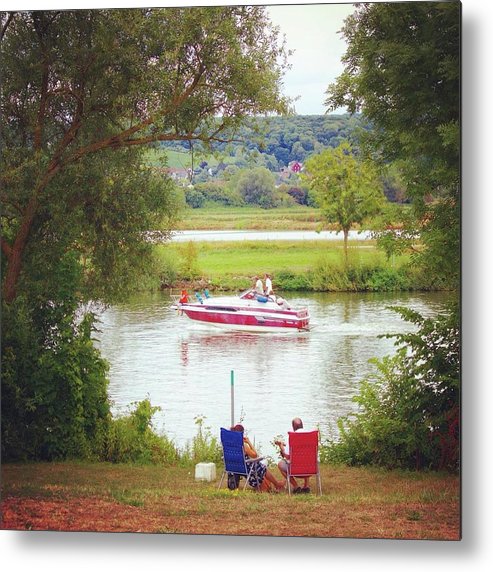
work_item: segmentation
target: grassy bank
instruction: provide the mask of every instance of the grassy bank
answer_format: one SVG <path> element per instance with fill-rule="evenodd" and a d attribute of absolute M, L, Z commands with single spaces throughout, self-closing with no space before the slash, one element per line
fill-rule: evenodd
<path fill-rule="evenodd" d="M 432 282 L 411 265 L 409 255 L 401 255 L 388 260 L 383 252 L 377 249 L 374 241 L 351 241 L 347 265 L 344 260 L 342 241 L 287 241 L 265 242 L 260 241 L 176 243 L 156 246 L 157 265 L 162 284 L 168 287 L 179 287 L 188 281 L 192 287 L 208 287 L 218 290 L 236 291 L 249 287 L 252 283 L 252 277 L 267 272 L 273 275 L 274 285 L 278 292 L 299 290 L 314 291 L 375 291 L 430 290 L 439 289 L 444 286 Z"/>
<path fill-rule="evenodd" d="M 179 230 L 241 230 L 292 231 L 299 230 L 316 231 L 320 226 L 321 217 L 319 209 L 303 206 L 295 206 L 287 208 L 265 209 L 257 207 L 212 207 L 188 210 L 184 218 L 179 225 Z"/>
<path fill-rule="evenodd" d="M 2 469 L 2 529 L 28 530 L 104 531 L 201 534 L 254 535 L 459 540 L 459 477 L 450 475 L 386 471 L 378 469 L 322 466 L 322 496 L 257 493 L 251 490 L 230 492 L 225 486 L 217 492 L 217 483 L 195 482 L 193 468 L 153 466 L 115 465 L 104 463 L 48 463 L 3 464 Z"/>

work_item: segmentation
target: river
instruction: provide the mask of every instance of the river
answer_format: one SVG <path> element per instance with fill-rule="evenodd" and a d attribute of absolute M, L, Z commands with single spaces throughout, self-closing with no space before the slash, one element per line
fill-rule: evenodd
<path fill-rule="evenodd" d="M 274 455 L 273 437 L 286 433 L 294 416 L 300 416 L 308 427 L 319 427 L 323 439 L 335 432 L 337 419 L 355 409 L 352 397 L 357 393 L 359 382 L 374 369 L 368 359 L 395 353 L 394 340 L 378 337 L 382 334 L 408 331 L 412 327 L 388 306 L 399 305 L 415 309 L 427 315 L 437 312 L 444 304 L 447 295 L 439 293 L 364 294 L 358 293 L 302 293 L 288 299 L 293 306 L 308 305 L 313 329 L 308 333 L 258 334 L 226 332 L 194 322 L 172 309 L 169 293 L 139 296 L 125 304 L 109 308 L 101 315 L 98 339 L 103 356 L 111 363 L 109 391 L 113 414 L 127 412 L 129 404 L 149 397 L 152 405 L 162 407 L 152 420 L 157 431 L 166 433 L 179 447 L 183 447 L 196 433 L 195 417 L 205 416 L 204 424 L 216 436 L 221 426 L 229 426 L 231 417 L 231 371 L 234 371 L 234 405 L 236 422 L 242 421 L 250 437 L 265 455 Z"/>
<path fill-rule="evenodd" d="M 257 241 L 259 240 L 268 242 L 282 240 L 290 241 L 309 240 L 323 240 L 342 241 L 344 238 L 343 232 L 333 231 L 264 231 L 242 230 L 226 230 L 222 231 L 214 230 L 191 230 L 187 231 L 178 231 L 172 236 L 172 242 L 205 241 Z M 348 236 L 350 240 L 367 240 L 372 238 L 372 233 L 366 230 L 360 231 L 356 231 L 350 230 Z"/>

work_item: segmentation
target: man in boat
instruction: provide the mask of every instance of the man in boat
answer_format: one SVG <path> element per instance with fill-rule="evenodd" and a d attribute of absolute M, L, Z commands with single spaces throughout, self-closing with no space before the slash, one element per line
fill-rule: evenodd
<path fill-rule="evenodd" d="M 278 464 L 278 468 L 286 480 L 288 472 L 287 461 L 290 458 L 288 450 L 285 443 L 281 441 L 275 441 L 275 444 L 279 446 L 282 459 Z M 291 477 L 290 479 L 294 494 L 305 493 L 310 493 L 309 482 L 309 476 L 304 478 L 303 488 L 299 486 L 295 478 Z M 292 427 L 294 432 L 308 432 L 303 427 L 303 422 L 298 416 L 292 420 Z"/>
<path fill-rule="evenodd" d="M 265 276 L 265 295 L 267 296 L 269 296 L 274 293 L 273 292 L 272 283 L 270 275 L 266 273 Z"/>
<path fill-rule="evenodd" d="M 262 280 L 258 277 L 260 276 L 255 276 L 254 281 L 254 290 L 257 294 L 262 295 L 264 294 L 264 290 Z"/>

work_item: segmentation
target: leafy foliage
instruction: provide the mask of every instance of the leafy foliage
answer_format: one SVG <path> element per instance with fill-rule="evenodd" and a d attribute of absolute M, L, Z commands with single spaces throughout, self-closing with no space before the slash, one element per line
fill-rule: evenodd
<path fill-rule="evenodd" d="M 383 188 L 376 171 L 373 166 L 360 160 L 353 154 L 352 149 L 348 142 L 343 142 L 335 149 L 328 149 L 317 155 L 310 158 L 306 164 L 306 173 L 304 177 L 315 194 L 316 201 L 321 207 L 323 215 L 327 223 L 335 223 L 344 234 L 346 259 L 347 259 L 347 241 L 349 231 L 353 225 L 361 223 L 382 210 L 384 203 Z"/>
<path fill-rule="evenodd" d="M 73 293 L 80 269 L 75 256 L 67 256 L 58 265 L 53 288 L 47 301 L 38 295 L 32 300 L 20 295 L 13 304 L 2 304 L 2 455 L 3 459 L 40 459 L 47 460 L 94 456 L 107 429 L 110 418 L 107 390 L 108 365 L 94 347 L 91 335 L 94 319 L 92 313 L 80 314 L 77 310 L 77 300 Z"/>
<path fill-rule="evenodd" d="M 366 133 L 362 148 L 376 160 L 397 165 L 406 186 L 406 193 L 413 205 L 414 219 L 406 230 L 410 232 L 418 231 L 425 248 L 416 255 L 416 261 L 429 272 L 458 283 L 460 268 L 459 256 L 460 214 L 459 188 L 460 172 L 459 152 L 460 148 L 460 22 L 461 4 L 457 2 L 361 3 L 351 17 L 346 19 L 343 33 L 348 45 L 343 61 L 346 68 L 334 84 L 328 86 L 328 108 L 347 107 L 351 113 L 360 112 L 372 126 Z"/>
<path fill-rule="evenodd" d="M 394 468 L 423 468 L 457 470 L 459 463 L 460 350 L 457 308 L 452 307 L 447 314 L 439 315 L 436 319 L 425 318 L 418 313 L 404 308 L 397 308 L 403 317 L 417 326 L 417 332 L 396 335 L 399 348 L 395 356 L 374 361 L 377 371 L 361 383 L 360 392 L 353 400 L 359 405 L 359 411 L 339 420 L 339 439 L 330 441 L 324 448 L 324 458 L 330 461 L 358 465 L 371 464 Z"/>
<path fill-rule="evenodd" d="M 275 180 L 273 175 L 264 167 L 260 167 L 252 170 L 241 171 L 238 178 L 237 187 L 239 193 L 242 197 L 246 204 L 257 205 L 263 208 L 272 208 L 276 205 L 275 194 Z"/>
<path fill-rule="evenodd" d="M 89 300 L 115 301 L 135 286 L 141 287 L 157 269 L 145 233 L 158 228 L 166 239 L 174 225 L 184 199 L 161 170 L 145 164 L 144 147 L 164 141 L 228 141 L 245 115 L 286 112 L 289 104 L 280 91 L 286 53 L 262 6 L 221 7 L 118 10 L 30 11 L 1 14 L 2 40 L 2 159 L 1 172 L 2 212 L 2 366 L 2 451 L 6 458 L 50 459 L 92 455 L 108 435 L 107 366 L 92 343 L 93 317 L 82 310 Z M 150 412 L 140 407 L 130 425 L 145 442 L 136 458 L 143 459 L 155 445 L 148 431 L 136 422 Z M 186 261 L 188 270 L 194 273 L 192 252 Z M 123 421 L 111 428 L 125 433 Z"/>
<path fill-rule="evenodd" d="M 132 404 L 133 409 L 127 415 L 112 419 L 105 443 L 100 454 L 100 459 L 116 463 L 157 464 L 169 464 L 175 462 L 179 456 L 177 448 L 167 437 L 156 434 L 152 425 L 152 416 L 161 409 L 151 405 L 149 398 Z"/>
<path fill-rule="evenodd" d="M 161 141 L 194 141 L 229 140 L 245 115 L 284 112 L 288 106 L 280 91 L 285 51 L 262 6 L 229 7 L 19 12 L 2 15 L 2 105 L 4 152 L 2 156 L 3 225 L 9 230 L 2 238 L 2 252 L 6 260 L 3 278 L 4 297 L 9 302 L 15 298 L 24 267 L 26 250 L 35 247 L 34 229 L 40 220 L 57 221 L 59 232 L 69 232 L 73 225 L 71 213 L 79 213 L 80 226 L 84 209 L 89 211 L 90 232 L 80 233 L 82 242 L 93 246 L 97 238 L 93 265 L 102 250 L 113 266 L 102 265 L 99 272 L 115 273 L 121 260 L 127 257 L 130 241 L 117 260 L 118 245 L 105 235 L 107 228 L 114 228 L 116 202 L 108 180 L 102 184 L 101 177 L 121 156 L 115 150 L 130 149 Z M 146 180 L 139 184 L 135 168 L 139 163 L 126 157 L 130 180 L 120 190 L 121 178 L 111 177 L 120 197 L 131 199 L 147 193 Z M 92 229 L 97 222 L 99 231 L 95 237 Z M 169 194 L 169 187 L 161 190 L 161 194 Z M 93 181 L 94 170 L 100 176 Z M 126 215 L 123 207 L 118 214 Z"/>

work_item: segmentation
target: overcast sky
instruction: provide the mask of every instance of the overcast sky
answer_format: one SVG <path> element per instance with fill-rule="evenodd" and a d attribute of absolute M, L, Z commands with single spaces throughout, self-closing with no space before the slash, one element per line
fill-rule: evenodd
<path fill-rule="evenodd" d="M 279 26 L 286 37 L 288 48 L 295 51 L 290 60 L 292 68 L 286 73 L 284 94 L 293 97 L 301 97 L 295 102 L 296 113 L 303 115 L 323 114 L 327 111 L 324 104 L 326 89 L 343 70 L 340 58 L 346 50 L 346 45 L 339 31 L 342 27 L 344 19 L 354 11 L 354 4 L 306 4 L 269 6 L 268 10 L 273 23 Z M 346 110 L 336 110 L 341 113 Z"/>

